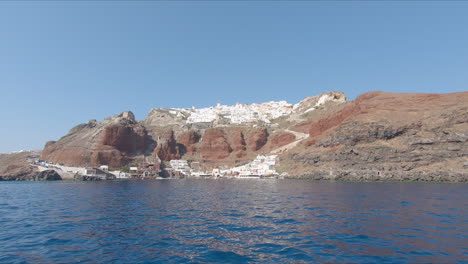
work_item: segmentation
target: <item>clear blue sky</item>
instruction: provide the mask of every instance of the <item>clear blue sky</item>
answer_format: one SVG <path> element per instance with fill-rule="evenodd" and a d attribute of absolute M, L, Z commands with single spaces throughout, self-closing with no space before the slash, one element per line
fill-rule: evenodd
<path fill-rule="evenodd" d="M 217 103 L 230 104 L 285 100 L 294 103 L 305 97 L 332 90 L 344 91 L 351 99 L 364 92 L 375 90 L 398 92 L 419 92 L 442 93 L 468 90 L 468 2 L 426 1 L 362 1 L 299 1 L 295 2 L 265 1 L 252 2 L 248 1 L 127 1 L 71 1 L 67 2 L 51 1 L 0 1 L 0 87 L 1 91 L 0 116 L 0 153 L 23 149 L 41 149 L 47 140 L 57 140 L 74 126 L 92 119 L 101 119 L 131 109 L 140 121 L 152 107 L 206 107 Z"/>

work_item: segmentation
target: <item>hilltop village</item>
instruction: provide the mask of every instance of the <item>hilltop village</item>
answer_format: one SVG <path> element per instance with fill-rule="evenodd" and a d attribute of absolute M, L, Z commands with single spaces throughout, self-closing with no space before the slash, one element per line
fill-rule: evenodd
<path fill-rule="evenodd" d="M 138 122 L 132 112 L 127 111 L 100 122 L 92 120 L 85 124 L 78 125 L 58 141 L 48 142 L 43 150 L 39 164 L 43 170 L 50 167 L 89 178 L 96 174 L 106 175 L 113 174 L 116 178 L 197 177 L 234 177 L 241 178 L 276 177 L 280 174 L 276 170 L 277 157 L 308 137 L 307 133 L 290 130 L 281 123 L 304 120 L 305 115 L 329 104 L 345 102 L 345 95 L 336 91 L 305 99 L 297 104 L 291 104 L 284 101 L 255 104 L 218 105 L 206 108 L 156 108 L 151 110 L 147 118 Z"/>
<path fill-rule="evenodd" d="M 201 124 L 214 123 L 217 125 L 256 124 L 260 123 L 271 124 L 273 120 L 291 114 L 300 108 L 300 113 L 306 113 L 316 109 L 328 102 L 344 102 L 346 98 L 343 93 L 331 92 L 314 97 L 310 97 L 299 103 L 295 104 L 291 104 L 285 101 L 274 101 L 258 104 L 242 104 L 238 103 L 230 106 L 218 104 L 212 107 L 198 109 L 194 107 L 190 108 L 173 108 L 167 109 L 159 108 L 155 108 L 150 111 L 148 118 L 166 112 L 171 119 L 180 120 L 186 124 Z"/>
<path fill-rule="evenodd" d="M 291 104 L 284 101 L 255 104 L 218 105 L 206 108 L 172 108 L 168 109 L 156 108 L 151 110 L 147 118 L 138 125 L 132 112 L 124 112 L 118 116 L 109 118 L 100 123 L 92 119 L 88 124 L 71 129 L 71 133 L 78 129 L 95 128 L 85 137 L 94 138 L 100 134 L 104 137 L 99 148 L 105 149 L 113 145 L 121 154 L 132 152 L 135 157 L 129 162 L 118 162 L 114 159 L 106 161 L 104 153 L 98 153 L 98 160 L 68 160 L 64 157 L 74 155 L 61 153 L 57 157 L 49 147 L 60 142 L 47 144 L 41 159 L 32 163 L 41 170 L 53 168 L 63 174 L 72 174 L 79 179 L 148 179 L 161 177 L 166 178 L 201 177 L 262 178 L 280 177 L 275 168 L 279 154 L 294 146 L 309 135 L 284 128 L 282 133 L 274 135 L 274 144 L 267 145 L 269 133 L 268 128 L 279 127 L 277 120 L 288 116 L 297 120 L 303 115 L 315 110 L 327 103 L 334 102 L 340 103 L 345 101 L 345 97 L 342 93 L 332 92 L 308 98 L 297 104 Z M 194 147 L 184 143 L 178 143 L 188 134 L 189 143 L 201 142 L 200 146 Z M 148 155 L 147 150 L 150 144 L 155 144 L 154 150 Z M 138 141 L 142 142 L 141 146 L 127 146 Z M 204 146 L 203 143 L 211 137 L 217 137 Z M 150 131 L 154 126 L 157 133 L 151 135 Z M 102 125 L 101 131 L 95 129 Z M 91 143 L 87 142 L 81 142 L 81 145 Z M 87 156 L 94 157 L 93 152 Z M 110 155 L 117 156 L 115 151 Z M 153 143 L 147 138 L 153 138 Z M 89 149 L 96 148 L 89 145 Z M 201 151 L 200 156 L 195 155 Z"/>
<path fill-rule="evenodd" d="M 179 178 L 193 177 L 200 178 L 271 178 L 275 177 L 365 181 L 384 180 L 414 180 L 464 182 L 468 180 L 468 92 L 445 94 L 424 94 L 373 92 L 363 94 L 351 101 L 346 101 L 346 96 L 340 92 L 329 92 L 306 98 L 294 105 L 284 101 L 251 104 L 217 105 L 205 108 L 153 108 L 143 120 L 138 121 L 130 110 L 100 121 L 94 120 L 75 126 L 59 140 L 47 142 L 43 150 L 33 155 L 24 153 L 0 155 L 0 180 L 51 179 L 134 179 Z"/>

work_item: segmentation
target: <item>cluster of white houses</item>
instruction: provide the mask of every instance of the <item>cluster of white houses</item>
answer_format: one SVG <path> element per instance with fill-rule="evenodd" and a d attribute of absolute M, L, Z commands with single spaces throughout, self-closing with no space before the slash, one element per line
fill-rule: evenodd
<path fill-rule="evenodd" d="M 266 123 L 271 123 L 272 120 L 292 113 L 296 109 L 301 106 L 301 102 L 295 104 L 291 104 L 285 101 L 271 101 L 265 103 L 255 104 L 242 104 L 238 103 L 234 105 L 222 105 L 218 103 L 216 106 L 198 109 L 194 107 L 190 108 L 174 108 L 168 109 L 169 113 L 180 118 L 186 119 L 186 123 L 209 123 L 217 120 L 221 118 L 226 120 L 232 124 L 244 124 L 258 121 L 262 121 Z M 333 93 L 327 93 L 320 96 L 314 106 L 312 106 L 304 112 L 310 112 L 329 101 L 333 101 L 338 100 Z"/>
<path fill-rule="evenodd" d="M 241 166 L 230 168 L 214 169 L 210 171 L 204 171 L 201 166 L 200 162 L 190 162 L 186 160 L 171 160 L 169 163 L 170 166 L 164 167 L 159 162 L 149 163 L 147 162 L 141 163 L 137 166 L 131 166 L 123 170 L 110 170 L 107 165 L 103 165 L 97 168 L 72 167 L 51 163 L 44 161 L 36 161 L 35 164 L 48 169 L 54 169 L 65 172 L 74 174 L 80 177 L 88 179 L 94 178 L 100 180 L 123 179 L 152 179 L 162 177 L 160 176 L 181 178 L 190 177 L 206 177 L 247 178 L 268 178 L 278 176 L 275 167 L 277 155 L 271 155 L 265 156 L 259 155 L 256 159 L 249 163 Z"/>
<path fill-rule="evenodd" d="M 145 162 L 140 163 L 138 166 L 131 166 L 125 169 L 121 170 L 111 170 L 108 165 L 102 165 L 98 167 L 79 167 L 67 166 L 60 164 L 49 162 L 42 160 L 35 160 L 31 162 L 37 166 L 42 170 L 47 169 L 53 169 L 59 173 L 66 173 L 74 175 L 81 177 L 90 178 L 94 178 L 102 180 L 119 179 L 152 179 L 160 177 L 161 171 L 161 163 L 157 159 L 151 160 L 146 159 Z"/>
<path fill-rule="evenodd" d="M 190 124 L 193 123 L 209 123 L 217 120 L 221 118 L 226 120 L 232 124 L 242 124 L 255 122 L 259 120 L 269 124 L 273 118 L 274 119 L 292 113 L 295 105 L 287 103 L 286 101 L 282 101 L 276 102 L 272 101 L 259 104 L 246 104 L 224 105 L 218 104 L 215 106 L 198 109 L 194 107 L 190 108 L 175 108 L 167 109 L 169 113 L 180 118 L 186 119 L 186 123 Z"/>
<path fill-rule="evenodd" d="M 249 163 L 244 165 L 225 170 L 225 171 L 221 170 L 221 172 L 225 172 L 226 174 L 237 175 L 241 177 L 256 176 L 256 175 L 261 176 L 272 176 L 277 175 L 275 168 L 276 161 L 277 155 L 271 155 L 267 156 L 259 155 L 256 159 Z"/>
<path fill-rule="evenodd" d="M 234 124 L 239 124 L 253 122 L 260 120 L 269 124 L 271 120 L 291 113 L 293 109 L 293 105 L 286 102 L 287 101 L 272 102 L 274 101 L 265 103 L 245 105 L 247 104 L 238 104 L 230 106 L 218 104 L 214 107 L 195 109 L 191 109 L 193 111 L 187 119 L 187 123 L 210 122 L 216 120 L 219 116 L 228 120 Z"/>
<path fill-rule="evenodd" d="M 214 169 L 210 172 L 203 171 L 199 163 L 197 162 L 192 162 L 190 163 L 186 160 L 170 160 L 171 170 L 180 174 L 186 177 L 215 177 L 238 178 L 265 178 L 274 177 L 278 175 L 275 169 L 277 155 L 271 155 L 265 156 L 259 155 L 256 159 L 249 163 L 244 165 L 232 168 L 226 168 L 222 169 L 218 168 Z"/>

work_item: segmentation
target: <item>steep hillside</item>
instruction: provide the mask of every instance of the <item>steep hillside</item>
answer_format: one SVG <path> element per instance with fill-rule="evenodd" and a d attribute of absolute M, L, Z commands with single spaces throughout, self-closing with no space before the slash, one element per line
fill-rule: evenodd
<path fill-rule="evenodd" d="M 143 126 L 135 121 L 134 115 L 130 112 L 126 112 L 107 119 L 102 122 L 92 120 L 85 124 L 81 124 L 71 129 L 69 133 L 57 141 L 53 141 L 47 142 L 42 153 L 41 157 L 46 160 L 73 166 L 98 166 L 102 164 L 108 165 L 114 167 L 119 167 L 129 162 L 131 157 L 144 154 L 151 143 L 146 130 Z"/>
<path fill-rule="evenodd" d="M 86 124 L 81 124 L 70 130 L 68 134 L 57 141 L 52 141 L 47 143 L 42 153 L 42 158 L 49 161 L 68 165 L 81 166 L 90 166 L 107 165 L 117 168 L 141 159 L 146 156 L 154 156 L 163 161 L 168 161 L 174 159 L 189 159 L 193 161 L 199 161 L 208 168 L 246 163 L 254 159 L 257 154 L 266 153 L 291 142 L 296 137 L 292 134 L 286 132 L 288 123 L 308 120 L 305 115 L 319 108 L 331 103 L 339 104 L 345 102 L 345 95 L 339 92 L 331 92 L 308 98 L 294 105 L 283 101 L 249 105 L 237 104 L 233 106 L 218 105 L 214 107 L 198 109 L 193 108 L 187 109 L 176 108 L 170 109 L 155 108 L 151 110 L 148 116 L 142 122 L 137 122 L 131 112 L 125 112 L 100 122 L 93 120 Z"/>
<path fill-rule="evenodd" d="M 40 152 L 38 151 L 26 151 L 22 152 L 13 153 L 5 154 L 0 154 L 0 180 L 29 180 L 35 177 L 39 172 L 37 167 L 31 165 L 29 161 L 39 158 Z"/>
<path fill-rule="evenodd" d="M 247 105 L 238 104 L 231 106 L 219 105 L 202 109 L 154 108 L 144 120 L 137 122 L 131 112 L 125 112 L 100 122 L 93 120 L 86 124 L 79 125 L 58 141 L 47 143 L 41 157 L 49 161 L 79 166 L 107 165 L 117 168 L 150 156 L 165 161 L 176 159 L 185 159 L 199 162 L 205 168 L 241 165 L 253 160 L 258 154 L 280 154 L 277 169 L 293 177 L 309 177 L 318 179 L 397 180 L 439 180 L 466 181 L 468 162 L 468 92 L 448 94 L 403 94 L 380 92 L 372 92 L 361 95 L 356 100 L 347 102 L 344 93 L 332 92 L 304 99 L 296 104 L 290 104 L 284 101 Z"/>
<path fill-rule="evenodd" d="M 331 179 L 381 179 L 410 180 L 414 179 L 464 181 L 468 180 L 468 92 L 445 94 L 402 94 L 379 92 L 370 92 L 360 96 L 354 101 L 331 107 L 322 111 L 318 111 L 307 121 L 296 125 L 295 130 L 308 131 L 309 138 L 281 157 L 281 169 L 291 175 Z"/>

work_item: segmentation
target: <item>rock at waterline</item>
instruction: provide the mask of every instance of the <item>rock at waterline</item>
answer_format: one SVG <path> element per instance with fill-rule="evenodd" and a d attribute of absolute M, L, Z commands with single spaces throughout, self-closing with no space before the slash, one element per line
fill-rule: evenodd
<path fill-rule="evenodd" d="M 62 180 L 62 177 L 54 170 L 46 170 L 38 173 L 34 178 L 34 180 L 39 181 L 53 181 Z"/>

